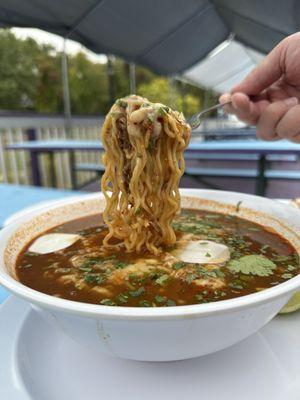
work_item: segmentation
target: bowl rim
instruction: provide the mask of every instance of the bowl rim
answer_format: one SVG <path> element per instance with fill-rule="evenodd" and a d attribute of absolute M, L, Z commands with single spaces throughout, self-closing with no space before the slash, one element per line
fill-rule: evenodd
<path fill-rule="evenodd" d="M 85 317 L 94 317 L 110 319 L 122 319 L 153 320 L 203 317 L 237 311 L 245 308 L 249 308 L 264 304 L 282 297 L 290 295 L 300 287 L 300 274 L 280 284 L 259 292 L 230 299 L 210 303 L 179 306 L 150 308 L 144 307 L 121 307 L 92 304 L 63 299 L 52 296 L 27 287 L 9 275 L 4 266 L 3 271 L 0 265 L 0 284 L 10 291 L 22 298 L 41 307 L 78 315 Z M 28 221 L 40 214 L 52 209 L 74 203 L 97 198 L 104 195 L 98 193 L 94 193 L 90 195 L 83 194 L 82 198 L 80 197 L 74 197 L 63 199 L 51 205 L 42 207 L 37 210 L 30 211 L 9 224 L 0 231 L 0 263 L 4 264 L 3 258 L 5 249 L 10 237 L 23 223 Z M 205 197 L 205 193 L 213 194 L 217 193 L 222 196 L 237 195 L 241 198 L 251 200 L 251 198 L 260 199 L 273 205 L 289 212 L 299 213 L 299 210 L 295 209 L 288 205 L 277 202 L 273 200 L 236 192 L 199 189 L 180 189 L 181 195 L 193 197 Z"/>

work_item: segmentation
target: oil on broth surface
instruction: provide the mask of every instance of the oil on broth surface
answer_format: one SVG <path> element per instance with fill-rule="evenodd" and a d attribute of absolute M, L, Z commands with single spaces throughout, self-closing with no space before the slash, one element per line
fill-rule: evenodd
<path fill-rule="evenodd" d="M 140 254 L 121 252 L 117 254 L 108 254 L 101 250 L 101 244 L 107 230 L 99 214 L 67 223 L 47 232 L 78 233 L 83 238 L 64 250 L 42 255 L 28 252 L 29 245 L 19 255 L 16 266 L 18 279 L 27 286 L 44 293 L 71 300 L 104 305 L 149 307 L 182 305 L 212 302 L 241 296 L 269 288 L 291 278 L 299 273 L 299 259 L 294 249 L 285 239 L 261 226 L 237 217 L 204 211 L 182 210 L 181 214 L 176 217 L 173 224 L 177 235 L 177 247 L 183 240 L 208 240 L 227 245 L 230 251 L 230 260 L 219 264 L 206 264 L 186 263 L 175 258 L 172 253 L 173 249 L 168 249 L 158 257 L 148 254 Z"/>

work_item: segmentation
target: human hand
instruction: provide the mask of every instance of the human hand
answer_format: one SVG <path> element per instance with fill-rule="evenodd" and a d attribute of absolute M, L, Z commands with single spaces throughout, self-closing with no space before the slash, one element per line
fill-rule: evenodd
<path fill-rule="evenodd" d="M 284 138 L 300 144 L 300 31 L 286 38 L 278 44 L 260 64 L 239 84 L 233 88 L 230 94 L 223 94 L 219 100 L 221 104 L 231 100 L 231 104 L 224 107 L 225 111 L 229 113 L 235 114 L 238 118 L 247 123 L 257 125 L 257 136 L 265 140 L 278 140 Z"/>

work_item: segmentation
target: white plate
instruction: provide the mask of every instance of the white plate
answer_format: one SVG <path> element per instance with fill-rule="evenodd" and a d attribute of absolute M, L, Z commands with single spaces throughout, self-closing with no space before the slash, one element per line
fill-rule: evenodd
<path fill-rule="evenodd" d="M 300 348 L 299 343 L 300 321 L 300 313 L 277 317 L 258 333 L 230 348 L 212 355 L 190 360 L 170 363 L 147 363 L 122 360 L 99 354 L 92 353 L 56 331 L 40 318 L 25 301 L 11 297 L 0 307 L 0 318 L 2 322 L 0 332 L 0 398 L 7 400 L 93 400 L 97 399 L 120 400 L 176 400 L 189 399 L 230 400 L 300 400 Z"/>

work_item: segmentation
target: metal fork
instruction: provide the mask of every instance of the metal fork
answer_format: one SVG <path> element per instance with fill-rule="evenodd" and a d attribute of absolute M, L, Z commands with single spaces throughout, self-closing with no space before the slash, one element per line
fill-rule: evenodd
<path fill-rule="evenodd" d="M 222 108 L 226 105 L 230 104 L 232 102 L 230 101 L 227 102 L 222 104 L 218 104 L 206 109 L 205 109 L 198 113 L 193 115 L 188 121 L 189 124 L 191 128 L 191 130 L 194 130 L 199 127 L 203 120 L 203 115 L 209 112 Z"/>

